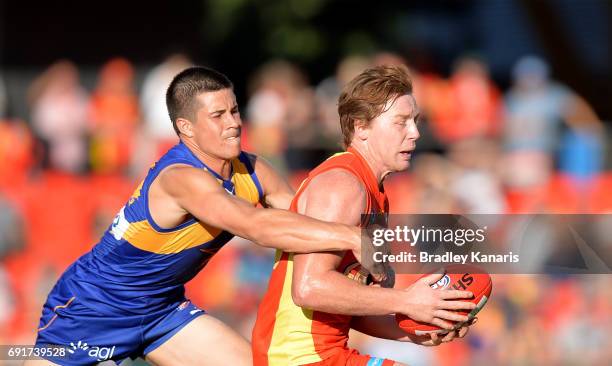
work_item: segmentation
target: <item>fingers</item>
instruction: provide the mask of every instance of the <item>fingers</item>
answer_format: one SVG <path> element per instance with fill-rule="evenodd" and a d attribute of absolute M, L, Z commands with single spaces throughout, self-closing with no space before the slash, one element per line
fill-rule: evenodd
<path fill-rule="evenodd" d="M 448 334 L 442 336 L 441 342 L 444 343 L 450 342 L 456 338 L 457 336 L 457 332 L 458 331 L 454 330 L 447 333 Z"/>
<path fill-rule="evenodd" d="M 436 283 L 437 282 L 443 277 L 445 273 L 444 269 L 442 269 L 438 271 L 422 278 L 419 281 L 426 283 L 427 285 L 431 285 Z"/>
<path fill-rule="evenodd" d="M 431 341 L 431 345 L 434 346 L 436 346 L 440 344 L 441 342 L 441 340 L 437 333 L 436 334 L 435 332 L 430 334 Z"/>
<path fill-rule="evenodd" d="M 431 324 L 439 327 L 445 330 L 454 330 L 454 325 L 442 319 L 438 318 L 434 318 L 431 322 Z"/>
<path fill-rule="evenodd" d="M 460 313 L 448 311 L 446 310 L 438 310 L 434 312 L 434 316 L 441 319 L 457 322 L 466 322 L 469 320 L 468 316 L 460 314 Z"/>
<path fill-rule="evenodd" d="M 469 330 L 469 326 L 468 326 L 465 325 L 460 328 L 459 327 L 458 333 L 458 337 L 461 338 L 465 337 Z"/>
<path fill-rule="evenodd" d="M 467 334 L 469 330 L 469 326 L 474 324 L 478 318 L 472 318 L 469 322 L 461 324 L 456 330 L 457 324 L 453 329 L 445 328 L 440 325 L 440 323 L 437 318 L 431 323 L 449 331 L 447 332 L 442 331 L 429 333 L 430 340 L 423 340 L 418 343 L 425 346 L 437 346 L 443 343 L 451 342 L 456 338 L 464 338 Z"/>
<path fill-rule="evenodd" d="M 474 297 L 472 292 L 468 291 L 452 290 L 443 290 L 445 291 L 440 291 L 440 295 L 443 299 L 447 300 L 452 299 L 471 299 Z"/>
<path fill-rule="evenodd" d="M 443 300 L 445 301 L 440 301 L 438 308 L 442 310 L 462 310 L 470 312 L 471 311 L 477 306 L 473 303 L 465 301 L 453 301 Z"/>

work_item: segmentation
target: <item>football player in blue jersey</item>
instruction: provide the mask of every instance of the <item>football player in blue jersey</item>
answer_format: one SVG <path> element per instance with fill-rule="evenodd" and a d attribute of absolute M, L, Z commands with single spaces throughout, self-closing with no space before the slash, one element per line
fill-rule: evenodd
<path fill-rule="evenodd" d="M 189 302 L 184 293 L 184 284 L 195 276 L 215 253 L 235 235 L 248 239 L 260 245 L 290 252 L 353 251 L 357 258 L 361 258 L 361 233 L 357 227 L 320 221 L 287 211 L 294 192 L 273 168 L 264 160 L 241 150 L 241 118 L 231 82 L 225 75 L 206 67 L 193 67 L 183 71 L 174 78 L 167 91 L 167 105 L 171 121 L 181 141 L 152 166 L 144 180 L 122 208 L 99 242 L 66 270 L 50 293 L 43 308 L 36 344 L 41 350 L 49 345 L 63 347 L 65 352 L 47 352 L 44 361 L 27 361 L 26 365 L 43 364 L 81 365 L 110 360 L 118 362 L 127 358 L 143 357 L 153 365 L 251 365 L 251 356 L 249 343 L 229 327 Z M 259 202 L 267 209 L 255 208 Z M 373 272 L 379 273 L 378 269 L 367 266 Z"/>

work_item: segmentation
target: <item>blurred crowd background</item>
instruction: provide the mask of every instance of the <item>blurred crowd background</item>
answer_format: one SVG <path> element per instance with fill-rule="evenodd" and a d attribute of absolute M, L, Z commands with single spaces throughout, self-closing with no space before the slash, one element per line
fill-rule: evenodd
<path fill-rule="evenodd" d="M 311 168 L 342 148 L 336 104 L 341 87 L 369 65 L 404 64 L 411 69 L 417 103 L 421 109 L 420 138 L 410 171 L 386 179 L 392 213 L 468 213 L 472 214 L 563 213 L 609 214 L 612 210 L 612 102 L 612 57 L 611 4 L 605 1 L 420 1 L 362 5 L 346 1 L 313 0 L 274 2 L 210 0 L 172 6 L 153 1 L 147 8 L 110 1 L 108 6 L 82 16 L 74 2 L 69 9 L 46 4 L 37 10 L 23 10 L 14 2 L 2 3 L 0 53 L 0 344 L 33 344 L 42 305 L 51 286 L 69 264 L 93 246 L 155 160 L 178 141 L 167 115 L 164 94 L 174 74 L 193 64 L 207 64 L 220 70 L 233 79 L 241 108 L 244 149 L 267 157 L 296 188 Z M 364 352 L 417 365 L 603 365 L 612 362 L 612 282 L 609 276 L 494 275 L 493 297 L 466 339 L 430 349 L 353 334 L 351 343 Z M 266 289 L 274 252 L 234 238 L 187 287 L 190 299 L 249 337 L 260 297 Z M 414 277 L 399 276 L 397 287 L 407 287 Z"/>

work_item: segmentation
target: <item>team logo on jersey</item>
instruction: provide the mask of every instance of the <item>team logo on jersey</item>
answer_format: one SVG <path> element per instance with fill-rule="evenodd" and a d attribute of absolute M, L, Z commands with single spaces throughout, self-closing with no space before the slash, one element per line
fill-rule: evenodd
<path fill-rule="evenodd" d="M 121 240 L 123 236 L 129 227 L 130 223 L 127 220 L 124 213 L 125 207 L 123 207 L 115 217 L 111 226 L 110 232 L 116 240 Z"/>

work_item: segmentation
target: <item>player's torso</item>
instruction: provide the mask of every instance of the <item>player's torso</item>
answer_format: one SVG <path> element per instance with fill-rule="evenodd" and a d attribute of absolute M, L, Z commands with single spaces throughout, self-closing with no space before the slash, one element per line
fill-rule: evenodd
<path fill-rule="evenodd" d="M 268 290 L 260 306 L 257 320 L 253 333 L 253 347 L 255 366 L 298 365 L 320 361 L 329 352 L 333 352 L 336 347 L 345 347 L 348 338 L 351 316 L 331 314 L 298 307 L 293 303 L 291 292 L 293 265 L 293 254 L 277 251 L 274 268 L 271 277 Z M 367 191 L 367 202 L 364 214 L 387 214 L 388 204 L 384 191 L 380 190 L 376 179 L 364 159 L 350 148 L 348 152 L 334 155 L 311 172 L 298 191 L 291 205 L 291 210 L 296 211 L 298 199 L 313 177 L 329 170 L 338 168 L 347 170 L 359 178 Z M 343 272 L 356 261 L 352 253 L 347 252 L 336 270 Z M 361 226 L 368 225 L 366 221 Z"/>
<path fill-rule="evenodd" d="M 148 202 L 148 192 L 152 183 L 162 170 L 173 164 L 184 164 L 208 170 L 228 192 L 248 201 L 255 205 L 260 200 L 262 190 L 247 155 L 243 153 L 232 161 L 233 175 L 225 181 L 196 158 L 183 143 L 179 143 L 165 154 L 160 160 L 151 167 L 146 177 L 118 214 L 97 245 L 69 268 L 64 276 L 79 295 L 82 301 L 101 304 L 116 302 L 139 302 L 142 307 L 155 307 L 171 298 L 183 296 L 183 285 L 197 274 L 217 251 L 234 236 L 229 233 L 201 222 L 192 217 L 173 228 L 160 228 L 152 218 Z M 135 300 L 135 293 L 139 298 Z"/>

